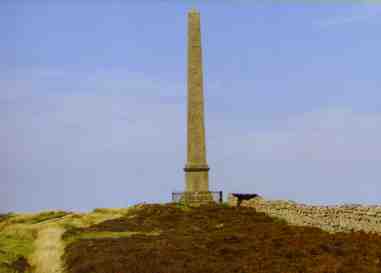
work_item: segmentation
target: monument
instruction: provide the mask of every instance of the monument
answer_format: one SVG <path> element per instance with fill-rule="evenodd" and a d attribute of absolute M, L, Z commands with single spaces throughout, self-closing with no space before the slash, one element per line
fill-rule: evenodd
<path fill-rule="evenodd" d="M 200 13 L 193 8 L 188 14 L 188 60 L 187 83 L 187 161 L 184 169 L 185 173 L 186 190 L 182 196 L 182 200 L 188 203 L 203 203 L 213 201 L 212 192 L 209 191 L 209 175 L 208 177 L 209 167 L 206 158 L 205 132 L 204 111 L 203 84 L 202 61 L 201 35 L 200 26 Z M 222 192 L 220 197 L 222 200 Z"/>

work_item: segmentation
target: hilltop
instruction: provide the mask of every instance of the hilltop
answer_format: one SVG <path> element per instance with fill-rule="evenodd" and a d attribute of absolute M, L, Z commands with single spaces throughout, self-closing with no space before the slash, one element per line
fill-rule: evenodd
<path fill-rule="evenodd" d="M 178 204 L 143 204 L 124 209 L 96 209 L 92 213 L 84 214 L 69 212 L 48 212 L 32 215 L 21 215 L 13 214 L 0 218 L 0 272 L 37 272 L 45 268 L 53 268 L 54 264 L 46 266 L 47 260 L 56 261 L 56 272 L 64 270 L 68 273 L 111 273 L 162 273 L 166 272 L 181 273 L 211 272 L 220 273 L 228 272 L 309 273 L 381 273 L 381 235 L 376 233 L 366 233 L 362 231 L 340 232 L 333 234 L 315 227 L 293 226 L 278 218 L 270 217 L 249 207 L 230 207 L 226 205 L 205 205 L 198 207 L 190 207 Z"/>

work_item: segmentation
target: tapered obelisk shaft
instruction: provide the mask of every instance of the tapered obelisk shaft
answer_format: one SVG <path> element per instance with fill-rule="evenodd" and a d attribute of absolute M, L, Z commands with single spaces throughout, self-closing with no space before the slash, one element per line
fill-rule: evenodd
<path fill-rule="evenodd" d="M 204 113 L 203 83 L 202 66 L 201 34 L 200 29 L 200 14 L 195 10 L 191 10 L 188 14 L 188 79 L 187 86 L 188 90 L 187 119 L 187 161 L 186 166 L 184 169 L 186 173 L 186 191 L 192 192 L 209 191 L 208 174 L 209 168 L 206 159 L 205 134 Z"/>

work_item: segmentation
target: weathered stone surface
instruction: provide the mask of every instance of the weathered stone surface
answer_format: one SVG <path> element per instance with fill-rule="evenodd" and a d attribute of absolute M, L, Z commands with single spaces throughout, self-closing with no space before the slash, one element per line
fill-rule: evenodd
<path fill-rule="evenodd" d="M 330 232 L 342 232 L 357 231 L 374 232 L 381 233 L 381 205 L 366 206 L 357 204 L 346 204 L 334 206 L 311 206 L 304 204 L 299 204 L 292 201 L 288 201 L 276 200 L 272 201 L 266 200 L 260 197 L 256 197 L 252 199 L 241 202 L 240 206 L 254 207 L 258 212 L 263 212 L 271 216 L 279 217 L 294 225 L 309 226 L 318 227 Z M 228 204 L 236 207 L 239 199 L 230 194 L 228 196 Z"/>
<path fill-rule="evenodd" d="M 188 191 L 190 192 L 184 192 L 182 198 L 181 196 L 180 202 L 184 202 L 192 205 L 197 205 L 209 203 L 213 202 L 214 203 L 215 202 L 213 198 L 212 193 L 209 191 L 202 191 L 192 192 Z"/>
<path fill-rule="evenodd" d="M 200 24 L 200 15 L 196 10 L 191 10 L 188 14 L 188 92 L 187 115 L 187 162 L 184 169 L 186 178 L 186 192 L 207 192 L 209 189 L 209 184 L 208 173 L 209 169 L 206 158 L 205 135 L 204 112 L 203 84 L 202 65 L 201 39 Z"/>

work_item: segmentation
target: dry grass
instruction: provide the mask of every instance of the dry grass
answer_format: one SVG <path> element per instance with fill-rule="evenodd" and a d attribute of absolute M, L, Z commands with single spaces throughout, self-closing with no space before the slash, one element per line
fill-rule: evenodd
<path fill-rule="evenodd" d="M 37 213 L 12 213 L 0 215 L 0 273 L 28 272 L 32 270 L 36 273 L 40 273 L 61 272 L 60 258 L 63 252 L 64 245 L 61 240 L 61 236 L 64 231 L 68 229 L 91 226 L 107 220 L 118 218 L 124 216 L 131 209 L 127 208 L 102 208 L 96 209 L 90 213 L 76 213 L 61 211 L 45 211 Z M 102 236 L 108 237 L 117 236 L 116 234 L 103 234 Z M 100 234 L 94 234 L 90 236 L 96 237 Z M 120 234 L 120 236 L 125 236 L 125 234 Z"/>

